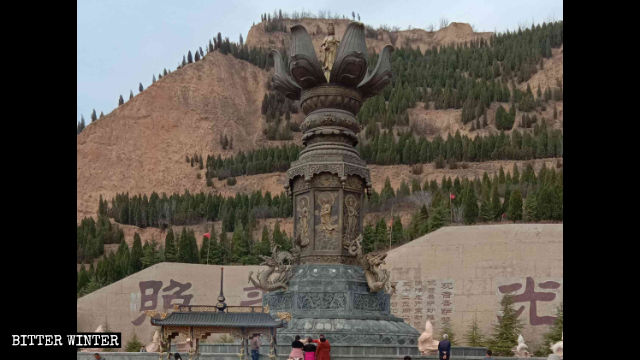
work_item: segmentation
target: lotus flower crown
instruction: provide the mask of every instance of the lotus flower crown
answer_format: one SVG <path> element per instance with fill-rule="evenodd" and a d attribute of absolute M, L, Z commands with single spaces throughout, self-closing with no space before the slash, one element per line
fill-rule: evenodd
<path fill-rule="evenodd" d="M 276 49 L 271 51 L 274 61 L 274 68 L 275 72 L 271 79 L 273 88 L 293 100 L 299 100 L 304 93 L 320 86 L 335 86 L 349 88 L 355 91 L 361 100 L 378 94 L 391 80 L 392 75 L 391 71 L 390 56 L 394 48 L 390 45 L 385 45 L 372 72 L 368 71 L 367 56 L 367 50 L 365 40 L 364 25 L 359 22 L 351 22 L 348 26 L 340 43 L 330 73 L 329 82 L 325 76 L 321 62 L 317 58 L 310 36 L 302 25 L 295 25 L 291 27 L 291 40 L 289 62 L 288 69 L 282 56 Z M 359 110 L 359 105 L 355 111 Z"/>

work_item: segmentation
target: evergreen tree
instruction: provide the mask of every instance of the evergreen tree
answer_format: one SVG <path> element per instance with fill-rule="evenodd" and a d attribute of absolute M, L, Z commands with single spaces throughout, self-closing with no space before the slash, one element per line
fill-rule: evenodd
<path fill-rule="evenodd" d="M 498 189 L 497 182 L 493 182 L 491 193 L 491 211 L 493 215 L 493 219 L 495 220 L 499 220 L 501 216 L 502 212 L 502 203 L 501 205 Z"/>
<path fill-rule="evenodd" d="M 440 336 L 438 337 L 442 338 L 443 335 L 446 334 L 448 335 L 448 339 L 450 342 L 452 346 L 458 345 L 457 344 L 457 340 L 450 321 L 445 320 L 442 322 L 442 326 L 440 332 Z"/>
<path fill-rule="evenodd" d="M 249 243 L 246 237 L 243 225 L 239 222 L 235 227 L 232 238 L 232 258 L 234 262 L 239 262 L 246 265 L 248 259 L 247 258 L 249 254 Z"/>
<path fill-rule="evenodd" d="M 263 228 L 261 237 L 261 241 L 257 243 L 254 247 L 254 251 L 255 255 L 260 256 L 260 255 L 265 256 L 269 256 L 271 253 L 269 231 L 266 225 L 264 225 Z"/>
<path fill-rule="evenodd" d="M 494 218 L 493 212 L 491 207 L 491 203 L 487 200 L 489 199 L 482 198 L 481 201 L 479 209 L 479 217 L 482 222 L 488 222 L 493 220 Z"/>
<path fill-rule="evenodd" d="M 81 114 L 81 119 L 78 126 L 77 130 L 77 134 L 79 134 L 85 127 L 85 121 L 82 115 Z"/>
<path fill-rule="evenodd" d="M 393 189 L 391 186 L 389 177 L 386 177 L 383 189 L 381 191 L 380 196 L 380 200 L 383 204 L 386 200 L 396 197 Z"/>
<path fill-rule="evenodd" d="M 484 337 L 481 333 L 475 316 L 467 332 L 464 336 L 465 341 L 467 346 L 474 347 L 485 347 L 485 341 Z"/>
<path fill-rule="evenodd" d="M 131 273 L 131 268 L 130 253 L 129 248 L 126 243 L 124 239 L 123 239 L 120 244 L 116 252 L 116 269 L 118 278 L 123 278 Z"/>
<path fill-rule="evenodd" d="M 140 82 L 139 84 L 139 88 L 138 88 L 140 93 L 143 92 L 144 89 L 142 84 Z"/>
<path fill-rule="evenodd" d="M 494 325 L 492 337 L 489 344 L 495 355 L 504 356 L 512 356 L 512 350 L 517 344 L 517 339 L 523 326 L 516 313 L 514 306 L 513 295 L 507 294 L 503 296 L 501 303 L 501 315 L 496 325 Z"/>
<path fill-rule="evenodd" d="M 389 243 L 389 236 L 384 218 L 381 218 L 377 223 L 375 229 L 375 237 L 374 250 L 377 250 L 387 248 Z"/>
<path fill-rule="evenodd" d="M 187 56 L 187 61 L 190 65 L 193 61 L 193 58 L 190 50 L 189 49 Z"/>
<path fill-rule="evenodd" d="M 535 193 L 529 193 L 525 200 L 524 210 L 523 217 L 524 220 L 530 222 L 537 221 L 537 205 Z"/>
<path fill-rule="evenodd" d="M 90 279 L 89 274 L 85 269 L 84 264 L 82 264 L 78 273 L 77 278 L 77 293 L 79 293 L 81 289 L 87 285 L 89 283 Z"/>
<path fill-rule="evenodd" d="M 363 234 L 363 242 L 362 240 L 363 253 L 368 253 L 374 250 L 375 244 L 375 230 L 373 226 L 369 224 L 365 226 L 364 225 Z"/>
<path fill-rule="evenodd" d="M 431 215 L 428 222 L 430 231 L 434 231 L 443 226 L 448 222 L 449 216 L 448 212 L 446 207 L 442 205 L 436 207 L 431 211 Z"/>
<path fill-rule="evenodd" d="M 465 224 L 471 224 L 475 223 L 478 216 L 478 207 L 475 192 L 472 187 L 468 187 L 464 195 L 463 208 L 463 220 Z"/>
<path fill-rule="evenodd" d="M 134 331 L 133 337 L 126 343 L 125 350 L 127 352 L 139 352 L 141 347 L 143 347 L 143 345 L 138 339 L 135 333 Z"/>
<path fill-rule="evenodd" d="M 272 236 L 273 242 L 278 245 L 281 250 L 289 251 L 291 249 L 292 245 L 290 241 L 288 241 L 288 239 L 285 233 L 280 230 L 280 229 L 279 221 L 275 223 Z"/>
<path fill-rule="evenodd" d="M 409 196 L 411 192 L 409 187 L 407 183 L 403 179 L 401 183 L 400 187 L 398 190 L 397 195 L 399 198 Z"/>
<path fill-rule="evenodd" d="M 118 102 L 118 106 L 123 105 L 124 103 L 124 101 L 122 95 L 120 95 Z"/>
<path fill-rule="evenodd" d="M 399 244 L 403 242 L 403 228 L 401 220 L 399 216 L 394 216 L 393 221 L 391 229 L 391 234 L 392 244 L 394 245 Z"/>
<path fill-rule="evenodd" d="M 151 266 L 161 261 L 161 254 L 158 248 L 158 244 L 156 240 L 152 239 L 150 243 L 146 241 L 145 246 L 143 249 L 143 257 L 141 258 L 141 262 L 144 268 Z"/>
<path fill-rule="evenodd" d="M 142 261 L 143 253 L 142 248 L 141 239 L 137 231 L 134 235 L 134 240 L 133 245 L 131 251 L 131 258 L 130 256 L 131 264 L 130 266 L 131 270 L 131 274 L 142 270 Z"/>
<path fill-rule="evenodd" d="M 156 78 L 154 73 L 152 79 L 152 83 L 153 85 L 156 81 Z M 161 75 L 160 76 L 161 78 Z"/>
<path fill-rule="evenodd" d="M 129 100 L 133 99 L 134 96 L 132 90 L 130 90 L 130 95 Z"/>
<path fill-rule="evenodd" d="M 172 228 L 169 228 L 165 240 L 164 253 L 165 261 L 170 262 L 177 262 L 177 247 L 174 238 L 174 233 Z"/>
<path fill-rule="evenodd" d="M 548 331 L 548 332 L 543 335 L 543 341 L 540 347 L 535 354 L 537 356 L 548 356 L 551 352 L 550 346 L 562 340 L 563 338 L 563 305 L 562 302 L 556 311 L 556 318 L 553 324 Z"/>
<path fill-rule="evenodd" d="M 220 251 L 222 260 L 222 264 L 230 264 L 232 260 L 231 259 L 231 245 L 227 235 L 227 232 L 223 230 L 220 235 Z"/>
<path fill-rule="evenodd" d="M 91 115 L 91 121 L 93 122 L 97 120 L 97 117 L 95 109 L 93 109 Z"/>
<path fill-rule="evenodd" d="M 523 210 L 522 196 L 520 190 L 516 188 L 510 195 L 509 203 L 509 207 L 507 212 L 507 216 L 509 220 L 516 221 L 522 220 Z"/>

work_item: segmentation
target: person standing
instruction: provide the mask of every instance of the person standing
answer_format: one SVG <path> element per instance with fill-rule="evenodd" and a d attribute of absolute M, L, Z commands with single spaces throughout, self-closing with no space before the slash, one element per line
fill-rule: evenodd
<path fill-rule="evenodd" d="M 330 351 L 331 347 L 329 342 L 322 333 L 319 337 L 319 341 L 314 340 L 314 343 L 317 343 L 316 358 L 316 360 L 330 360 Z"/>
<path fill-rule="evenodd" d="M 443 334 L 442 339 L 443 337 L 443 341 L 440 341 L 438 345 L 439 356 L 439 360 L 448 360 L 450 359 L 451 345 L 447 334 Z"/>
<path fill-rule="evenodd" d="M 292 343 L 292 349 L 289 355 L 289 359 L 294 360 L 303 360 L 304 356 L 303 351 L 304 344 L 300 341 L 301 337 L 297 335 L 296 334 L 295 339 Z"/>
<path fill-rule="evenodd" d="M 250 342 L 251 346 L 251 354 L 252 360 L 259 360 L 260 339 L 260 334 L 256 333 L 257 334 L 253 334 L 253 335 Z"/>
<path fill-rule="evenodd" d="M 313 341 L 312 337 L 308 337 L 306 341 L 306 343 L 303 348 L 304 352 L 304 360 L 316 360 L 316 353 L 317 347 Z"/>

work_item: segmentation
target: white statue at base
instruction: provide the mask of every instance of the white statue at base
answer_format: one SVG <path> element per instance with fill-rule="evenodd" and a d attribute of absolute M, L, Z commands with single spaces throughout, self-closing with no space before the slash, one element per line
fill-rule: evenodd
<path fill-rule="evenodd" d="M 430 321 L 426 320 L 425 329 L 420 336 L 418 340 L 418 346 L 420 353 L 426 355 L 430 355 L 435 354 L 438 348 L 439 340 L 434 340 L 433 335 L 433 327 Z"/>
<path fill-rule="evenodd" d="M 552 354 L 549 355 L 547 359 L 550 360 L 559 360 L 563 359 L 563 334 L 560 341 L 550 346 L 551 351 L 552 349 Z"/>
<path fill-rule="evenodd" d="M 531 357 L 531 356 L 528 350 L 528 346 L 525 343 L 523 336 L 520 334 L 518 337 L 518 345 L 511 351 L 513 352 L 515 357 L 520 358 L 527 358 Z"/>
<path fill-rule="evenodd" d="M 93 352 L 91 353 L 99 352 L 103 351 L 103 348 L 85 348 L 79 351 L 82 352 Z M 96 329 L 94 332 L 97 333 L 103 333 L 106 331 L 101 323 Z"/>
<path fill-rule="evenodd" d="M 161 350 L 161 340 L 160 331 L 156 330 L 153 335 L 152 342 L 145 346 L 146 351 L 149 352 L 160 352 Z"/>

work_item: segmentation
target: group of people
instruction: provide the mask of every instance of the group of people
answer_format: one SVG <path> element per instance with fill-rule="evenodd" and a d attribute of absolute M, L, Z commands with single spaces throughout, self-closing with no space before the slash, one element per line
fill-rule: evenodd
<path fill-rule="evenodd" d="M 312 337 L 308 337 L 302 341 L 300 336 L 296 335 L 294 340 L 291 345 L 292 349 L 289 355 L 289 360 L 330 360 L 330 351 L 331 347 L 329 342 L 322 333 L 318 339 L 312 339 Z"/>
<path fill-rule="evenodd" d="M 300 336 L 296 335 L 292 345 L 292 349 L 289 355 L 289 360 L 330 360 L 330 342 L 321 334 L 318 339 L 312 339 L 312 336 L 302 340 Z M 255 333 L 250 340 L 250 347 L 252 360 L 259 360 L 260 338 L 260 334 Z"/>

